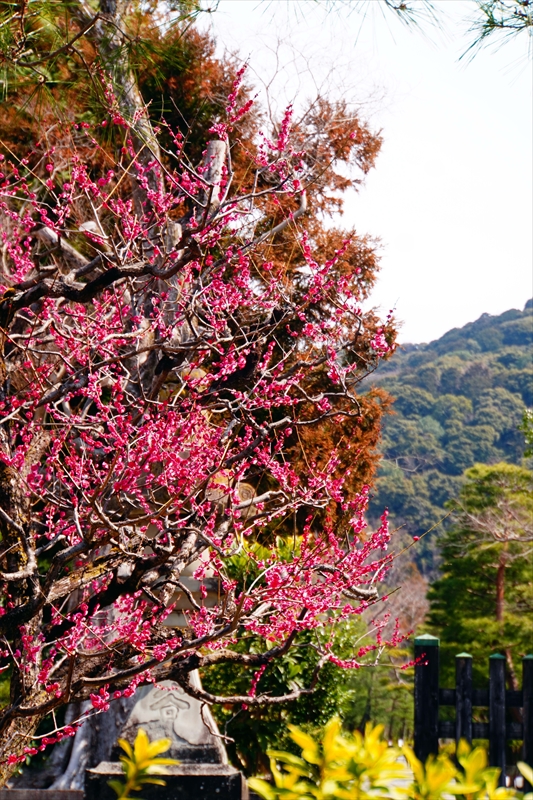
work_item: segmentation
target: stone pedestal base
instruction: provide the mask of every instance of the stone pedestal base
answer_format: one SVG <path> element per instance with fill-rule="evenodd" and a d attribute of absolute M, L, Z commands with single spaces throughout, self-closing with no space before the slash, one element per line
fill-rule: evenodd
<path fill-rule="evenodd" d="M 18 789 L 4 789 L 0 790 L 0 800 L 84 800 L 84 792 L 80 790 L 59 790 L 37 789 L 28 788 Z"/>
<path fill-rule="evenodd" d="M 165 787 L 147 784 L 143 786 L 140 794 L 144 800 L 248 800 L 248 789 L 243 775 L 231 766 L 216 764 L 205 764 L 197 763 L 168 767 L 167 775 L 161 776 L 166 783 Z M 122 764 L 113 762 L 103 762 L 95 768 L 86 771 L 85 800 L 116 800 L 116 793 L 106 784 L 109 780 L 123 777 Z"/>

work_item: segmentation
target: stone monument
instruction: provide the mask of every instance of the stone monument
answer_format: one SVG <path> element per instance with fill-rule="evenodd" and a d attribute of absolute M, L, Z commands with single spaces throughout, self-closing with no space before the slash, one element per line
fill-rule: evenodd
<path fill-rule="evenodd" d="M 171 681 L 164 681 L 153 686 L 145 686 L 137 691 L 134 705 L 122 729 L 121 737 L 133 743 L 139 728 L 144 728 L 150 740 L 168 738 L 173 742 L 165 755 L 179 760 L 180 765 L 167 768 L 164 787 L 147 784 L 142 790 L 143 800 L 202 800 L 209 797 L 218 800 L 246 800 L 248 794 L 245 780 L 239 771 L 228 765 L 226 753 L 214 719 L 208 707 L 185 693 L 179 685 Z M 118 746 L 112 755 L 112 761 L 102 762 L 95 768 L 86 771 L 85 800 L 116 800 L 116 796 L 106 783 L 122 774 L 122 766 L 119 760 L 120 750 Z M 191 680 L 192 684 L 200 685 L 198 674 L 192 673 Z"/>

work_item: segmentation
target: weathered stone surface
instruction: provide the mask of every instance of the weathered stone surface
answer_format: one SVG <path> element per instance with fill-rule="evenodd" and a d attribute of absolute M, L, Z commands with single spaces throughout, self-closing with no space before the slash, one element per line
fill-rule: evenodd
<path fill-rule="evenodd" d="M 140 727 L 146 732 L 150 740 L 165 738 L 171 739 L 171 748 L 164 754 L 180 761 L 178 766 L 168 768 L 168 774 L 164 776 L 166 787 L 147 785 L 142 788 L 141 796 L 146 800 L 242 800 L 248 799 L 248 791 L 244 776 L 227 763 L 227 757 L 214 720 L 208 707 L 186 694 L 179 685 L 171 681 L 164 681 L 152 686 L 144 686 L 137 691 L 134 703 L 122 728 L 120 736 L 133 743 Z M 86 771 L 85 786 L 85 800 L 116 800 L 115 793 L 108 787 L 108 780 L 122 775 L 122 766 L 118 759 L 121 751 L 117 746 L 111 756 L 111 761 L 104 760 L 96 767 Z M 201 686 L 199 676 L 193 672 L 191 679 L 194 685 Z"/>
<path fill-rule="evenodd" d="M 140 726 L 146 731 L 150 740 L 168 738 L 172 741 L 171 748 L 165 755 L 179 760 L 181 764 L 193 763 L 214 764 L 227 764 L 227 755 L 219 737 L 216 724 L 208 707 L 197 700 L 187 695 L 179 685 L 171 681 L 164 681 L 154 686 L 145 686 L 137 691 L 135 704 L 122 730 L 121 737 L 133 742 Z M 199 685 L 199 678 L 193 674 L 192 681 Z M 118 750 L 111 756 L 118 759 Z"/>
<path fill-rule="evenodd" d="M 0 790 L 0 800 L 84 800 L 84 795 L 83 791 L 71 790 L 61 790 L 39 789 L 23 788 L 25 789 L 4 789 Z"/>
<path fill-rule="evenodd" d="M 164 787 L 147 784 L 141 791 L 142 800 L 248 800 L 248 791 L 244 777 L 231 766 L 218 764 L 184 764 L 178 767 L 167 767 L 168 772 L 163 778 L 167 785 Z M 121 765 L 114 762 L 103 762 L 95 768 L 86 772 L 86 781 L 85 800 L 116 800 L 116 795 L 106 783 L 122 775 Z"/>

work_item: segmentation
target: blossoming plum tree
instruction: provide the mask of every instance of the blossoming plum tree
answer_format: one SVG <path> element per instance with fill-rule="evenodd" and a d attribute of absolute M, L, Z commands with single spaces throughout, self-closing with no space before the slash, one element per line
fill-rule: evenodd
<path fill-rule="evenodd" d="M 302 633 L 360 612 L 378 599 L 377 584 L 386 570 L 389 535 L 385 514 L 379 531 L 366 533 L 364 517 L 368 487 L 346 492 L 343 470 L 350 441 L 307 458 L 298 447 L 311 430 L 353 430 L 373 404 L 355 394 L 356 383 L 393 348 L 394 327 L 360 308 L 366 290 L 359 243 L 346 237 L 329 257 L 321 258 L 320 228 L 307 224 L 323 171 L 315 148 L 306 148 L 305 126 L 287 110 L 276 132 L 246 144 L 247 168 L 235 178 L 240 145 L 234 133 L 252 103 L 240 101 L 244 68 L 237 73 L 223 116 L 213 120 L 200 165 L 188 160 L 186 137 L 166 127 L 153 128 L 131 71 L 118 53 L 113 81 L 100 68 L 92 71 L 106 101 L 100 123 L 76 122 L 61 133 L 67 149 L 37 142 L 25 157 L 2 156 L 3 293 L 0 299 L 0 581 L 4 595 L 0 613 L 0 659 L 10 675 L 10 701 L 0 714 L 0 785 L 27 756 L 76 731 L 79 720 L 36 740 L 38 722 L 63 704 L 90 699 L 94 712 L 106 711 L 114 698 L 132 695 L 139 684 L 172 678 L 200 701 L 255 705 L 281 702 L 311 691 L 325 662 L 355 667 L 369 644 L 344 663 L 327 645 L 321 646 L 312 683 L 281 697 L 256 695 L 254 689 L 265 667 L 293 647 Z M 190 672 L 226 661 L 251 668 L 249 695 L 218 697 L 190 683 Z M 102 8 L 92 23 L 93 41 L 110 51 L 109 22 L 120 31 L 120 10 Z M 363 162 L 368 142 L 361 127 L 344 131 L 341 147 Z M 190 602 L 184 628 L 165 625 L 179 594 Z M 234 645 L 251 633 L 270 643 L 263 653 L 243 653 Z M 201 595 L 192 595 L 181 576 L 193 564 Z M 219 602 L 206 604 L 206 580 L 217 581 Z M 247 568 L 237 574 L 234 561 L 244 556 Z M 283 258 L 290 244 L 299 255 Z"/>

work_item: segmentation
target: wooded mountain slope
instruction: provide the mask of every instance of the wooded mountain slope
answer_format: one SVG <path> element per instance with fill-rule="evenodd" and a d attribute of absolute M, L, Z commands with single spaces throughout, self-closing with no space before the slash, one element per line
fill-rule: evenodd
<path fill-rule="evenodd" d="M 383 457 L 370 509 L 371 518 L 376 518 L 388 506 L 394 527 L 401 526 L 412 536 L 420 536 L 433 526 L 438 525 L 416 548 L 416 560 L 424 573 L 429 574 L 434 569 L 440 519 L 447 513 L 445 502 L 458 495 L 463 471 L 478 462 L 491 464 L 503 461 L 521 465 L 524 452 L 524 437 L 519 429 L 525 407 L 533 406 L 532 344 L 533 340 L 533 300 L 529 300 L 523 311 L 512 309 L 498 316 L 484 314 L 475 322 L 453 329 L 429 344 L 405 345 L 369 379 L 368 383 L 385 388 L 396 399 L 391 414 L 384 421 L 381 448 Z"/>

